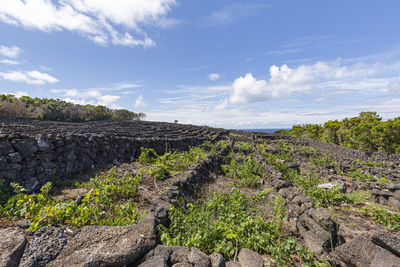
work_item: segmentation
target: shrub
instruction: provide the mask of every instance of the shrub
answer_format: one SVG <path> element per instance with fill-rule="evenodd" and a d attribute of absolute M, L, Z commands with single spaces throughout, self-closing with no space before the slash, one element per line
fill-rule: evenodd
<path fill-rule="evenodd" d="M 264 172 L 260 163 L 251 157 L 247 157 L 244 159 L 239 161 L 236 159 L 232 159 L 229 165 L 222 165 L 222 169 L 227 176 L 231 178 L 240 180 L 239 186 L 250 187 L 255 187 L 259 181 L 260 177 L 264 176 Z"/>
<path fill-rule="evenodd" d="M 138 189 L 140 178 L 127 174 L 127 173 L 120 177 L 116 173 L 115 168 L 112 168 L 105 177 L 97 176 L 84 185 L 91 189 L 83 198 L 80 204 L 72 200 L 57 201 L 48 194 L 52 186 L 50 182 L 45 184 L 38 194 L 27 194 L 25 189 L 17 184 L 12 184 L 16 195 L 10 198 L 6 204 L 0 209 L 0 215 L 8 217 L 14 216 L 22 218 L 30 219 L 30 226 L 28 230 L 33 232 L 46 225 L 55 225 L 61 223 L 79 227 L 92 224 L 103 225 L 132 225 L 136 223 L 142 215 L 138 209 L 135 199 Z"/>
<path fill-rule="evenodd" d="M 216 193 L 212 195 L 203 202 L 195 203 L 188 203 L 178 208 L 172 206 L 169 211 L 169 217 L 170 221 L 169 228 L 160 225 L 158 228 L 161 241 L 166 245 L 176 245 L 192 247 L 196 247 L 209 254 L 216 252 L 223 254 L 225 258 L 233 258 L 241 248 L 248 248 L 260 253 L 266 253 L 271 255 L 275 263 L 280 266 L 287 266 L 293 264 L 293 258 L 297 258 L 300 261 L 309 265 L 323 264 L 315 259 L 313 255 L 307 252 L 301 245 L 297 244 L 296 239 L 282 236 L 282 227 L 285 216 L 284 211 L 284 203 L 281 198 L 277 198 L 274 210 L 274 218 L 272 223 L 264 222 L 262 217 L 249 215 L 256 212 L 258 206 L 267 195 L 267 191 L 263 191 L 258 195 L 254 197 L 247 197 L 241 193 L 239 189 L 235 189 L 229 194 L 222 194 Z"/>
<path fill-rule="evenodd" d="M 374 204 L 360 209 L 355 210 L 361 212 L 375 220 L 376 222 L 389 228 L 399 230 L 400 228 L 400 213 L 395 211 L 391 211 Z"/>

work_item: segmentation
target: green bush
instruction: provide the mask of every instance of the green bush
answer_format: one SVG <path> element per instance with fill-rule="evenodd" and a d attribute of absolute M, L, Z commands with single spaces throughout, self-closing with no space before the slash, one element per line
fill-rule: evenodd
<path fill-rule="evenodd" d="M 274 220 L 270 223 L 264 222 L 263 218 L 259 216 L 252 216 L 257 210 L 260 204 L 267 195 L 267 190 L 253 197 L 247 197 L 241 193 L 239 189 L 235 189 L 229 194 L 222 194 L 216 193 L 212 195 L 203 202 L 195 203 L 188 203 L 179 208 L 172 207 L 169 211 L 169 217 L 170 221 L 169 228 L 162 226 L 158 227 L 160 238 L 163 244 L 168 245 L 176 245 L 192 247 L 196 247 L 206 253 L 210 254 L 216 252 L 223 254 L 226 259 L 231 259 L 239 252 L 241 248 L 248 248 L 260 253 L 265 253 L 271 255 L 275 264 L 281 266 L 287 266 L 293 264 L 293 257 L 308 265 L 323 266 L 324 262 L 318 262 L 313 255 L 307 252 L 304 247 L 298 244 L 294 238 L 282 237 L 283 222 L 285 217 L 285 206 L 282 198 L 277 198 L 274 210 Z"/>
<path fill-rule="evenodd" d="M 356 179 L 360 181 L 367 182 L 373 182 L 378 181 L 378 178 L 375 177 L 371 175 L 366 174 L 359 170 L 353 170 L 355 171 L 350 171 L 345 173 L 344 175 L 345 175 L 352 178 Z"/>
<path fill-rule="evenodd" d="M 377 205 L 372 205 L 362 208 L 356 210 L 360 212 L 361 212 L 375 220 L 378 223 L 392 229 L 400 230 L 400 213 L 396 211 L 391 211 L 383 208 Z"/>
<path fill-rule="evenodd" d="M 208 146 L 208 143 L 203 147 L 190 147 L 188 152 L 175 152 L 165 153 L 162 155 L 158 155 L 154 149 L 148 148 L 141 148 L 141 154 L 138 160 L 141 164 L 147 165 L 146 172 L 151 175 L 152 175 L 158 179 L 162 179 L 168 176 L 176 174 L 187 169 L 191 165 L 197 163 L 199 159 L 204 159 L 209 152 L 211 152 L 203 148 Z M 215 146 L 211 146 L 210 151 L 215 150 Z"/>
<path fill-rule="evenodd" d="M 132 120 L 140 120 L 145 117 L 145 113 L 136 113 L 123 109 L 110 109 L 104 106 L 84 105 L 75 104 L 57 99 L 36 98 L 32 98 L 25 96 L 18 98 L 12 95 L 8 95 L 0 94 L 0 117 L 26 117 L 57 121 L 63 121 L 80 122 L 94 120 L 119 119 Z"/>
<path fill-rule="evenodd" d="M 52 184 L 49 182 L 43 186 L 38 194 L 27 194 L 25 189 L 17 184 L 12 184 L 16 195 L 10 198 L 6 204 L 0 210 L 0 215 L 10 218 L 14 216 L 21 218 L 25 218 L 30 220 L 30 225 L 29 230 L 33 232 L 46 225 L 55 225 L 61 223 L 79 227 L 92 224 L 101 225 L 132 225 L 136 223 L 142 215 L 137 206 L 135 198 L 138 191 L 138 185 L 141 178 L 126 174 L 120 177 L 116 173 L 115 168 L 112 168 L 105 177 L 95 177 L 85 184 L 90 190 L 83 198 L 80 204 L 72 200 L 57 201 L 49 195 Z"/>
<path fill-rule="evenodd" d="M 357 149 L 375 151 L 383 151 L 391 153 L 400 153 L 400 117 L 397 117 L 391 120 L 385 121 L 375 112 L 361 112 L 358 117 L 346 118 L 341 121 L 336 120 L 332 121 L 328 121 L 322 125 L 310 124 L 293 126 L 291 130 L 281 130 L 280 133 L 291 136 L 308 138 L 330 142 L 352 148 Z"/>
<path fill-rule="evenodd" d="M 342 193 L 339 187 L 330 190 L 326 190 L 316 187 L 320 184 L 327 182 L 322 180 L 317 175 L 309 172 L 304 172 L 300 174 L 296 171 L 290 168 L 276 155 L 265 152 L 261 147 L 261 152 L 271 166 L 283 173 L 285 179 L 293 183 L 297 187 L 306 195 L 312 197 L 315 201 L 315 205 L 318 207 L 323 206 L 325 207 L 329 205 L 338 205 L 342 203 L 352 203 L 356 204 L 360 203 L 367 198 L 367 194 L 363 193 L 355 192 L 350 195 Z"/>
<path fill-rule="evenodd" d="M 264 172 L 260 163 L 251 157 L 247 157 L 242 160 L 238 160 L 234 158 L 231 161 L 229 165 L 222 165 L 221 167 L 224 172 L 227 176 L 231 178 L 240 180 L 239 186 L 248 187 L 255 187 L 257 184 L 260 178 L 264 176 Z"/>

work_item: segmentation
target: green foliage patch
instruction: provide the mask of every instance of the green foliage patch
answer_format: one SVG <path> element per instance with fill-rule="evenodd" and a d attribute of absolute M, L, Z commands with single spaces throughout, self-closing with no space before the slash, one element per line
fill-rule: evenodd
<path fill-rule="evenodd" d="M 306 195 L 314 198 L 316 207 L 325 207 L 331 205 L 338 205 L 342 203 L 350 203 L 357 204 L 363 202 L 367 197 L 367 193 L 359 192 L 354 192 L 350 195 L 342 193 L 339 187 L 334 188 L 330 190 L 326 190 L 316 187 L 320 184 L 326 183 L 326 181 L 321 180 L 316 174 L 306 171 L 300 174 L 296 171 L 290 168 L 276 155 L 261 150 L 261 152 L 271 166 L 283 173 L 285 179 L 293 183 L 297 187 Z"/>
<path fill-rule="evenodd" d="M 135 198 L 140 180 L 140 176 L 133 176 L 127 173 L 121 176 L 117 176 L 115 166 L 103 177 L 97 176 L 84 185 L 90 190 L 82 199 L 80 203 L 73 200 L 66 200 L 58 201 L 51 197 L 49 193 L 53 184 L 49 182 L 43 186 L 38 194 L 27 194 L 25 189 L 17 184 L 12 184 L 16 195 L 10 198 L 5 205 L 0 208 L 0 215 L 9 218 L 14 217 L 30 219 L 30 225 L 28 230 L 33 232 L 44 226 L 48 225 L 65 224 L 79 227 L 92 224 L 101 225 L 134 225 L 143 215 L 138 208 Z"/>
<path fill-rule="evenodd" d="M 275 202 L 273 222 L 264 222 L 262 217 L 249 215 L 256 212 L 267 195 L 268 191 L 264 191 L 253 197 L 248 197 L 241 193 L 239 189 L 235 189 L 229 194 L 223 194 L 215 193 L 203 201 L 196 203 L 188 203 L 177 208 L 172 206 L 169 212 L 170 225 L 168 229 L 163 226 L 158 227 L 160 238 L 163 244 L 196 247 L 209 254 L 216 252 L 223 254 L 225 258 L 231 259 L 243 248 L 248 248 L 258 252 L 271 255 L 275 265 L 282 266 L 292 265 L 295 258 L 309 266 L 325 266 L 325 262 L 319 261 L 293 238 L 282 236 L 282 230 L 285 218 L 285 205 L 282 197 L 278 197 Z"/>
<path fill-rule="evenodd" d="M 110 109 L 104 106 L 84 105 L 75 104 L 57 99 L 35 98 L 24 96 L 18 98 L 12 95 L 8 95 L 0 94 L 0 117 L 21 117 L 38 118 L 47 120 L 80 122 L 94 120 L 117 119 L 136 120 L 140 120 L 145 117 L 145 113 L 136 113 L 123 109 Z"/>
<path fill-rule="evenodd" d="M 320 155 L 313 155 L 309 157 L 309 161 L 316 166 L 320 166 L 322 167 L 329 166 L 333 166 L 337 165 L 337 163 L 329 157 L 328 153 L 325 153 L 324 156 L 321 157 Z"/>
<path fill-rule="evenodd" d="M 398 211 L 394 211 L 388 210 L 384 208 L 374 204 L 358 209 L 356 209 L 356 211 L 360 212 L 370 217 L 380 224 L 390 228 L 393 229 L 399 230 L 400 228 L 400 214 Z"/>
<path fill-rule="evenodd" d="M 209 151 L 202 147 L 190 147 L 189 152 L 174 152 L 166 153 L 162 155 L 158 155 L 154 149 L 148 148 L 141 148 L 141 154 L 138 160 L 141 164 L 150 165 L 150 166 L 144 168 L 147 173 L 154 176 L 158 179 L 163 179 L 171 175 L 173 175 L 185 170 L 191 165 L 197 163 L 199 159 L 205 158 Z M 211 148 L 212 150 L 216 148 Z"/>
<path fill-rule="evenodd" d="M 243 159 L 239 159 L 235 158 L 231 159 L 230 164 L 228 165 L 222 165 L 221 167 L 223 171 L 228 177 L 239 180 L 240 182 L 238 185 L 241 187 L 254 187 L 258 184 L 259 179 L 265 175 L 261 165 L 259 162 L 250 156 L 248 156 Z"/>
<path fill-rule="evenodd" d="M 400 117 L 397 117 L 391 120 L 383 121 L 381 117 L 376 112 L 372 112 L 361 112 L 358 117 L 346 118 L 341 121 L 335 120 L 326 121 L 323 125 L 313 124 L 297 125 L 293 126 L 291 130 L 280 130 L 279 133 L 300 138 L 303 137 L 330 142 L 352 148 L 357 149 L 375 151 L 382 151 L 400 154 Z"/>
<path fill-rule="evenodd" d="M 360 181 L 367 182 L 373 182 L 378 181 L 378 178 L 375 177 L 371 175 L 366 174 L 359 170 L 355 170 L 344 173 L 344 175 L 345 175 L 352 178 L 356 179 Z M 380 180 L 382 180 L 381 178 Z"/>

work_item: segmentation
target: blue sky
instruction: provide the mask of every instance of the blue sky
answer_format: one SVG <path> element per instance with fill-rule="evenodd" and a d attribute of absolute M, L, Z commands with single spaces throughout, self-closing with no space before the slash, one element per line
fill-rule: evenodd
<path fill-rule="evenodd" d="M 147 114 L 147 120 L 166 121 L 230 128 L 278 128 L 303 123 L 315 123 L 357 115 L 361 111 L 376 111 L 386 119 L 400 116 L 400 2 L 395 0 L 307 1 L 281 0 L 248 1 L 142 0 L 0 0 L 0 93 L 62 99 L 76 103 L 102 104 L 112 108 L 123 108 Z"/>

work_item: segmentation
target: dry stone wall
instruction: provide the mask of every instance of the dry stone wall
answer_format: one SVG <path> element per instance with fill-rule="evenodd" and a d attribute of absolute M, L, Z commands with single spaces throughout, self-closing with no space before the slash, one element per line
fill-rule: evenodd
<path fill-rule="evenodd" d="M 226 130 L 178 124 L 135 121 L 99 121 L 84 123 L 69 123 L 22 119 L 20 120 L 0 120 L 0 178 L 8 182 L 17 182 L 25 186 L 29 191 L 33 191 L 50 179 L 61 177 L 67 178 L 78 173 L 85 173 L 102 166 L 134 161 L 140 154 L 140 147 L 154 148 L 158 153 L 163 153 L 168 150 L 187 150 L 189 146 L 196 146 L 207 140 L 216 140 L 227 134 Z"/>

